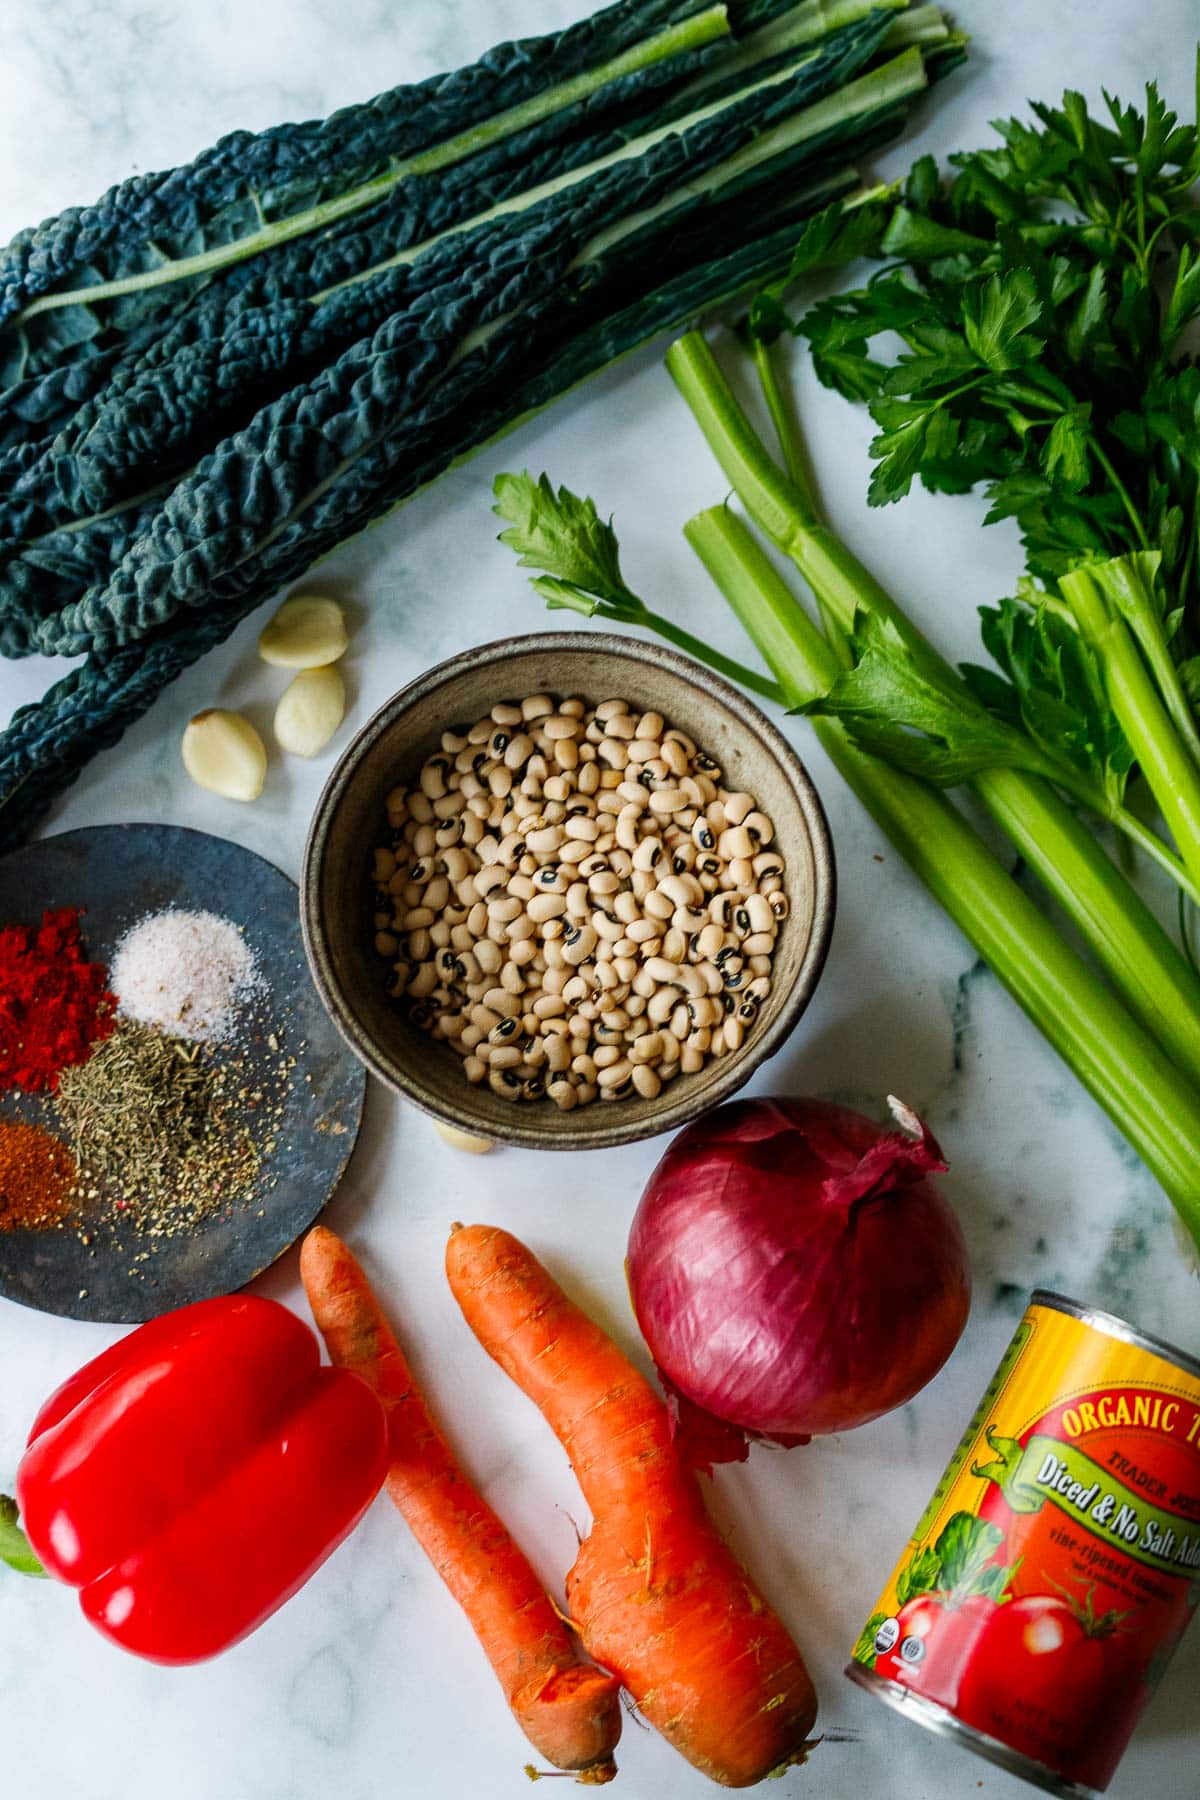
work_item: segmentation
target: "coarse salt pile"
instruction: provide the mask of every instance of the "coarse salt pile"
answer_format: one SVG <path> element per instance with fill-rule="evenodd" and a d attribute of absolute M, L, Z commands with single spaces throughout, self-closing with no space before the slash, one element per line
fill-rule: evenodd
<path fill-rule="evenodd" d="M 120 940 L 111 967 L 111 981 L 121 1015 L 170 1035 L 202 1043 L 218 1043 L 230 1037 L 238 1005 L 263 985 L 255 956 L 237 927 L 229 920 L 207 911 L 169 909 L 142 917 Z"/>

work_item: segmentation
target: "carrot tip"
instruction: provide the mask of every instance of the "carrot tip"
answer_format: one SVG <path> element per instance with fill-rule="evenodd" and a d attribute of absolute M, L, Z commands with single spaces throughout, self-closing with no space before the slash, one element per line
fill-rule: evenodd
<path fill-rule="evenodd" d="M 819 1746 L 823 1740 L 822 1736 L 817 1736 L 804 1742 L 795 1752 L 774 1768 L 769 1771 L 766 1779 L 781 1779 L 791 1768 L 805 1766 L 811 1752 Z"/>
<path fill-rule="evenodd" d="M 617 1773 L 616 1763 L 611 1758 L 602 1763 L 594 1764 L 582 1770 L 540 1770 L 531 1764 L 524 1765 L 524 1773 L 531 1782 L 543 1779 L 572 1779 L 579 1785 L 606 1785 L 614 1779 Z"/>

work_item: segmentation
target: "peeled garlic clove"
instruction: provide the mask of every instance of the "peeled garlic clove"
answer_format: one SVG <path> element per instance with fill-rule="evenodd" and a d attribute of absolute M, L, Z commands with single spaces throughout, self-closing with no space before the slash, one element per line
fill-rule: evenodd
<path fill-rule="evenodd" d="M 295 755 L 311 758 L 327 745 L 341 724 L 345 711 L 345 694 L 343 680 L 335 666 L 324 666 L 305 670 L 296 675 L 279 700 L 274 717 L 274 732 L 281 749 Z"/>
<path fill-rule="evenodd" d="M 320 596 L 295 595 L 280 606 L 259 637 L 259 654 L 268 664 L 285 668 L 312 669 L 336 662 L 344 653 L 348 640 L 342 607 L 336 601 Z"/>
<path fill-rule="evenodd" d="M 216 708 L 203 711 L 190 720 L 183 734 L 181 748 L 183 761 L 188 774 L 201 787 L 230 799 L 249 801 L 256 799 L 262 791 L 267 765 L 267 754 L 261 738 L 250 721 L 236 712 Z"/>
<path fill-rule="evenodd" d="M 485 1154 L 494 1148 L 493 1140 L 483 1137 L 475 1136 L 435 1121 L 435 1129 L 446 1142 L 455 1148 L 474 1154 Z"/>

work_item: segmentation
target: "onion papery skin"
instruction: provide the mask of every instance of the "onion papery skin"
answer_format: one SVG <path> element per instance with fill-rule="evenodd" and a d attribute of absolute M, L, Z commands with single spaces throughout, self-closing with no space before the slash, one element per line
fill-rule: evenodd
<path fill-rule="evenodd" d="M 669 1392 L 681 1397 L 680 1419 L 700 1441 L 693 1407 L 711 1416 L 696 1463 L 745 1456 L 743 1434 L 787 1444 L 865 1424 L 909 1400 L 937 1373 L 957 1343 L 968 1317 L 971 1286 L 966 1244 L 956 1215 L 927 1174 L 946 1168 L 935 1139 L 913 1114 L 903 1113 L 914 1132 L 890 1131 L 851 1109 L 813 1100 L 756 1098 L 727 1104 L 684 1130 L 665 1153 L 639 1204 L 629 1239 L 628 1277 L 637 1320 Z"/>

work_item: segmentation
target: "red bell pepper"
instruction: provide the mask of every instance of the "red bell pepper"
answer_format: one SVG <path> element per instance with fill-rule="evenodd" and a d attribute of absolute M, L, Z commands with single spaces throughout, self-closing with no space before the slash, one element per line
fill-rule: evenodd
<path fill-rule="evenodd" d="M 153 1661 L 181 1665 L 213 1656 L 250 1633 L 296 1592 L 359 1521 L 382 1484 L 389 1456 L 382 1406 L 363 1380 L 345 1371 L 321 1366 L 315 1334 L 283 1306 L 262 1298 L 235 1295 L 190 1305 L 142 1326 L 84 1367 L 53 1394 L 36 1418 L 16 1481 L 26 1535 L 48 1573 L 79 1589 L 84 1615 L 116 1644 Z"/>

